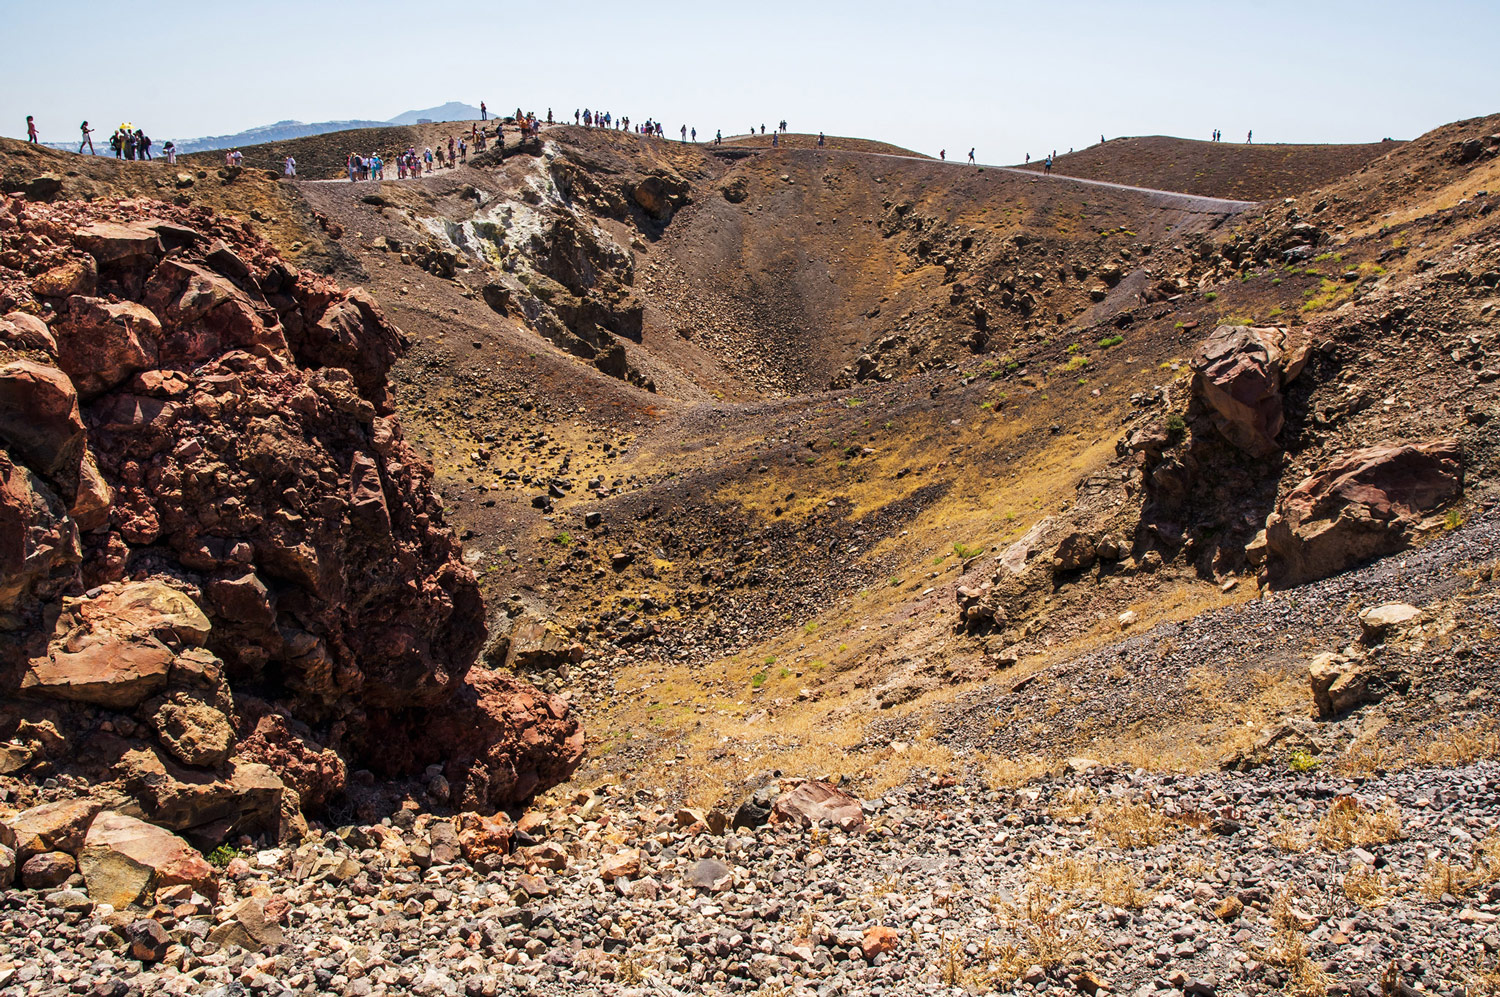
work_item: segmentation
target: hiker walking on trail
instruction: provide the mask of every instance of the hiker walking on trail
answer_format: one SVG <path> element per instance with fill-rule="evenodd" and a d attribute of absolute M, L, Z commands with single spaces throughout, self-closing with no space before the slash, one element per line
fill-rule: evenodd
<path fill-rule="evenodd" d="M 134 161 L 137 157 L 137 140 L 135 132 L 127 130 L 124 137 L 125 159 L 128 161 Z"/>
<path fill-rule="evenodd" d="M 975 164 L 975 150 L 972 146 L 968 154 L 968 162 L 971 166 Z"/>
<path fill-rule="evenodd" d="M 150 160 L 150 149 L 153 141 L 141 131 L 143 130 L 137 129 L 136 134 L 137 142 L 140 158 L 144 160 Z"/>
<path fill-rule="evenodd" d="M 455 144 L 454 137 L 450 135 L 448 142 L 448 156 L 450 169 L 456 167 Z"/>
<path fill-rule="evenodd" d="M 779 146 L 779 132 L 772 132 L 772 147 L 774 148 Z"/>
<path fill-rule="evenodd" d="M 357 161 L 357 157 L 351 152 L 346 161 L 346 168 L 349 181 L 352 183 L 356 181 Z"/>
<path fill-rule="evenodd" d="M 1049 155 L 1045 161 L 1044 166 L 1044 173 L 1050 175 L 1052 169 L 1053 161 L 1052 156 Z"/>
<path fill-rule="evenodd" d="M 697 134 L 695 126 L 690 131 L 692 143 L 696 144 L 696 136 Z"/>
<path fill-rule="evenodd" d="M 784 133 L 787 131 L 787 123 L 785 119 L 780 120 L 780 131 Z"/>
<path fill-rule="evenodd" d="M 722 130 L 716 131 L 714 144 L 717 146 L 722 144 Z"/>
<path fill-rule="evenodd" d="M 296 163 L 294 157 L 287 155 L 284 160 L 284 176 L 289 177 L 296 177 Z"/>
<path fill-rule="evenodd" d="M 824 133 L 820 130 L 817 143 L 818 147 L 825 147 L 825 137 Z"/>
<path fill-rule="evenodd" d="M 38 135 L 33 116 L 29 115 L 26 118 L 28 139 L 26 140 L 31 144 L 38 144 Z"/>
<path fill-rule="evenodd" d="M 940 153 L 940 159 L 944 161 L 946 160 L 946 150 L 941 148 Z"/>
<path fill-rule="evenodd" d="M 1251 131 L 1247 131 L 1247 136 L 1246 143 L 1251 145 L 1253 138 L 1253 130 L 1249 130 Z"/>
<path fill-rule="evenodd" d="M 168 165 L 176 165 L 176 147 L 174 142 L 170 140 L 163 145 L 163 152 Z"/>
<path fill-rule="evenodd" d="M 687 139 L 687 126 L 683 125 L 680 130 L 681 136 L 681 140 L 684 144 Z"/>
<path fill-rule="evenodd" d="M 89 149 L 90 156 L 96 154 L 93 146 L 91 136 L 92 130 L 89 125 L 88 121 L 84 120 L 80 126 L 81 134 L 81 140 L 78 153 L 82 153 L 86 144 Z"/>

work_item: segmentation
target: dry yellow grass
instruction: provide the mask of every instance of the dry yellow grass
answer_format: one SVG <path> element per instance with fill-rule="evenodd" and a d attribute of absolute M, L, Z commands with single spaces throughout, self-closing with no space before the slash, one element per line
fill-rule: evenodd
<path fill-rule="evenodd" d="M 1500 831 L 1492 831 L 1479 843 L 1468 865 L 1441 858 L 1430 859 L 1426 862 L 1420 890 L 1428 899 L 1438 900 L 1445 896 L 1464 898 L 1500 882 Z"/>
<path fill-rule="evenodd" d="M 1149 847 L 1160 843 L 1175 833 L 1172 824 L 1165 815 L 1148 804 L 1140 803 L 1104 804 L 1094 812 L 1092 828 L 1095 835 L 1123 849 Z"/>
<path fill-rule="evenodd" d="M 1343 892 L 1348 899 L 1362 907 L 1369 909 L 1383 907 L 1401 892 L 1401 887 L 1395 877 L 1385 872 L 1373 871 L 1362 865 L 1357 865 L 1346 874 L 1343 884 Z"/>
<path fill-rule="evenodd" d="M 1071 896 L 1079 900 L 1092 900 L 1115 907 L 1135 910 L 1143 908 L 1150 902 L 1152 894 L 1144 889 L 1141 876 L 1124 863 L 1100 859 L 1095 856 L 1085 854 L 1051 861 L 1033 867 L 1031 873 L 1034 880 L 1041 883 L 1054 892 Z"/>
<path fill-rule="evenodd" d="M 1325 814 L 1320 820 L 1314 832 L 1317 842 L 1326 848 L 1340 850 L 1388 843 L 1402 837 L 1400 810 L 1390 803 L 1379 809 L 1368 807 L 1353 796 L 1344 795 L 1336 797 Z"/>
<path fill-rule="evenodd" d="M 1432 724 L 1406 731 L 1393 738 L 1382 723 L 1368 725 L 1335 763 L 1335 770 L 1340 774 L 1356 776 L 1421 767 L 1450 767 L 1465 766 L 1484 759 L 1500 759 L 1500 719 L 1477 715 L 1463 718 L 1458 724 Z"/>
<path fill-rule="evenodd" d="M 1276 932 L 1270 947 L 1263 951 L 1265 960 L 1286 970 L 1289 979 L 1283 992 L 1291 997 L 1326 997 L 1330 980 L 1320 964 L 1309 957 L 1305 937 L 1305 931 L 1300 914 L 1295 910 L 1290 893 L 1283 891 L 1275 897 L 1272 909 L 1272 922 Z"/>

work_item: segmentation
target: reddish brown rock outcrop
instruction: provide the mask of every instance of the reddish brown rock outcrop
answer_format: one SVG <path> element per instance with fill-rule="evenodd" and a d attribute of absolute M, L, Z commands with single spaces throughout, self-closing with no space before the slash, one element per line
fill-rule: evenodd
<path fill-rule="evenodd" d="M 377 767 L 398 775 L 441 760 L 477 807 L 505 806 L 569 775 L 582 754 L 581 733 L 565 702 L 495 676 L 464 684 L 485 635 L 481 595 L 431 488 L 432 471 L 403 440 L 385 380 L 405 341 L 370 296 L 284 264 L 243 226 L 208 212 L 147 202 L 32 204 L 0 197 L 0 450 L 0 692 L 134 713 L 136 729 L 103 754 L 154 820 L 210 838 L 243 818 L 264 821 L 287 785 L 309 806 L 341 792 L 346 768 Z M 262 706 L 240 718 L 233 695 L 244 690 Z"/>
<path fill-rule="evenodd" d="M 1282 389 L 1302 372 L 1310 352 L 1307 338 L 1284 329 L 1241 326 L 1220 326 L 1198 349 L 1191 363 L 1194 370 L 1193 389 L 1210 407 L 1215 426 L 1228 441 L 1252 456 L 1266 457 L 1280 450 L 1277 438 L 1284 423 Z"/>
<path fill-rule="evenodd" d="M 1463 464 L 1458 442 L 1450 439 L 1410 445 L 1383 445 L 1354 452 L 1317 471 L 1284 497 L 1267 521 L 1268 571 L 1271 584 L 1287 588 L 1336 574 L 1365 561 L 1397 551 L 1409 544 L 1421 517 L 1455 500 L 1463 491 Z"/>

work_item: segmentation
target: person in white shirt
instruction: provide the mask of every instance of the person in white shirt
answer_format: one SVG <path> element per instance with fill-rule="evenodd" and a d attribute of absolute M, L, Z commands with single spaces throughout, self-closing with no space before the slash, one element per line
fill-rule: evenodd
<path fill-rule="evenodd" d="M 284 165 L 284 175 L 288 177 L 296 177 L 296 163 L 294 157 L 289 155 L 285 158 Z"/>

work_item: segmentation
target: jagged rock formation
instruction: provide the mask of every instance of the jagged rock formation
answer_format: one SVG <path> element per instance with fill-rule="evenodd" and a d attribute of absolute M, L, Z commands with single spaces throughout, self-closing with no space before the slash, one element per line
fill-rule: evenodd
<path fill-rule="evenodd" d="M 0 636 L 0 681 L 13 699 L 0 712 L 0 732 L 28 746 L 24 764 L 43 770 L 74 767 L 125 792 L 150 819 L 210 842 L 235 828 L 265 830 L 343 791 L 349 768 L 445 763 L 462 796 L 476 806 L 504 806 L 566 776 L 582 755 L 581 733 L 564 700 L 535 698 L 513 679 L 486 675 L 478 691 L 464 682 L 484 638 L 483 602 L 432 488 L 431 471 L 405 443 L 386 388 L 386 373 L 405 343 L 369 296 L 287 266 L 242 227 L 217 216 L 153 203 L 31 205 L 8 197 L 0 202 Z M 475 736 L 448 744 L 427 738 L 432 713 Z"/>

